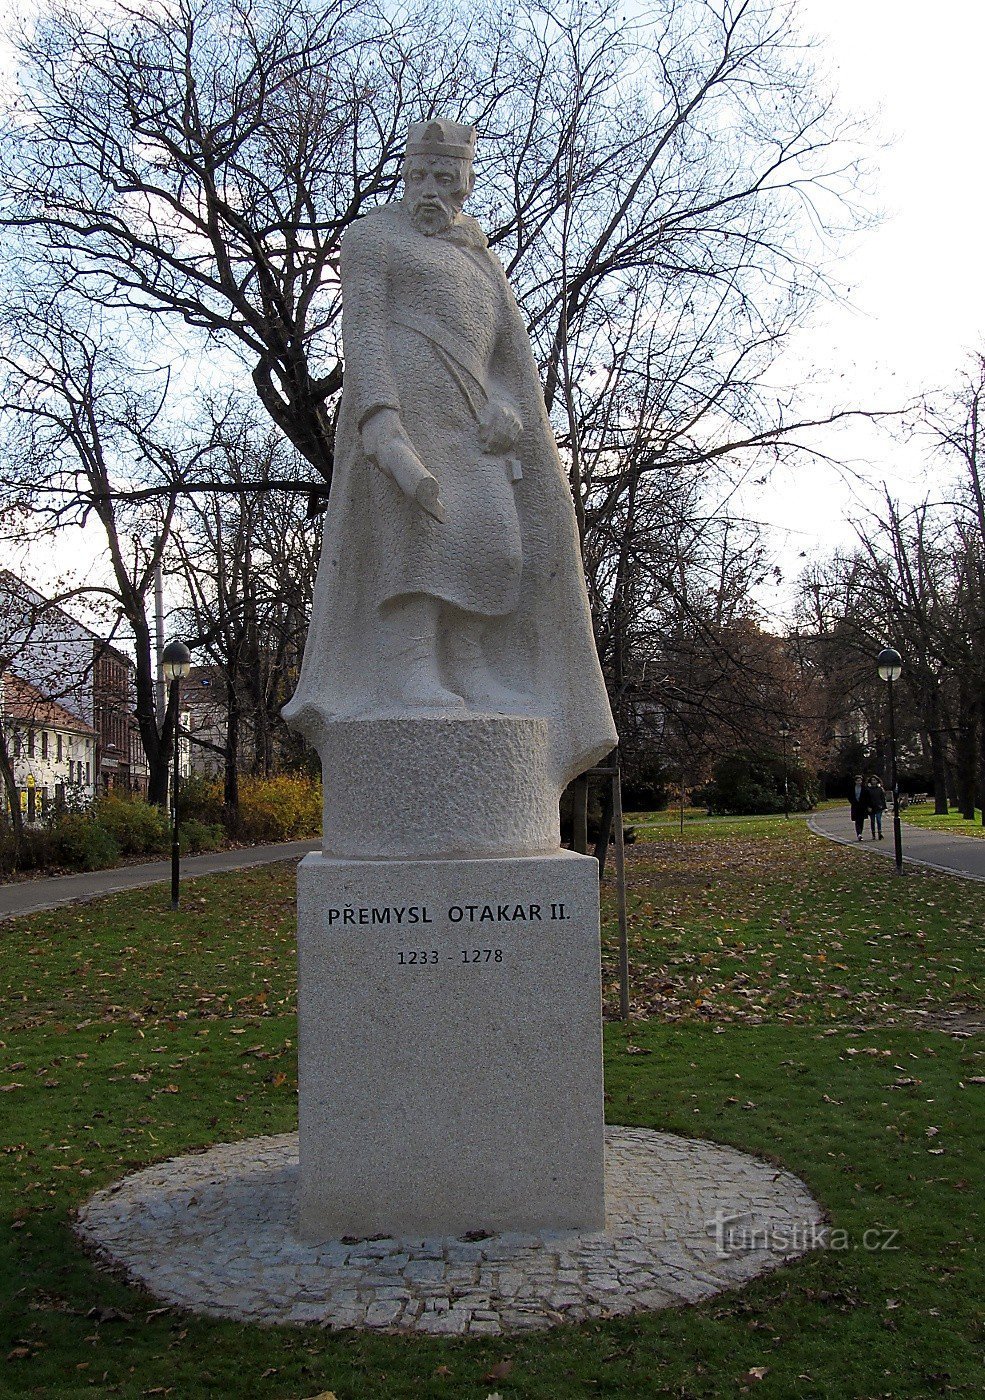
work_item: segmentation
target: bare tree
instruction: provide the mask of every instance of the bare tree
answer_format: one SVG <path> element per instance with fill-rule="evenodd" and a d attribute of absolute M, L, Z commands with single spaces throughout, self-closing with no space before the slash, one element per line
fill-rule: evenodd
<path fill-rule="evenodd" d="M 301 496 L 284 491 L 231 493 L 225 489 L 262 478 L 301 479 L 300 466 L 280 437 L 258 424 L 248 405 L 228 403 L 213 407 L 209 427 L 202 432 L 213 448 L 197 479 L 212 479 L 220 490 L 194 493 L 181 505 L 173 545 L 189 600 L 186 632 L 197 656 L 205 655 L 220 679 L 225 728 L 222 750 L 225 818 L 232 829 L 238 822 L 238 776 L 242 768 L 267 775 L 274 769 L 277 737 L 285 738 L 279 711 L 289 694 L 299 666 L 317 563 L 317 542 Z M 253 748 L 243 761 L 246 742 Z"/>
<path fill-rule="evenodd" d="M 840 232 L 860 224 L 857 131 L 822 90 L 795 24 L 795 6 L 780 0 L 654 0 L 628 15 L 614 0 L 524 0 L 507 11 L 480 1 L 461 7 L 419 0 L 400 10 L 369 0 L 324 7 L 311 0 L 167 0 L 150 7 L 121 0 L 93 17 L 56 3 L 20 39 L 24 78 L 0 156 L 2 223 L 47 273 L 34 298 L 35 312 L 69 293 L 101 308 L 101 330 L 118 344 L 135 333 L 146 342 L 171 326 L 176 355 L 218 348 L 249 371 L 261 405 L 323 483 L 331 477 L 335 409 L 342 380 L 337 263 L 339 240 L 353 219 L 395 194 L 407 123 L 437 112 L 479 124 L 483 137 L 474 209 L 508 271 L 541 361 L 546 401 L 570 464 L 601 654 L 617 695 L 624 685 L 632 642 L 665 614 L 652 580 L 673 578 L 679 547 L 658 558 L 659 524 L 687 500 L 689 520 L 723 518 L 737 479 L 767 469 L 780 451 L 808 449 L 810 427 L 852 414 L 852 404 L 805 416 L 792 394 L 765 388 L 765 371 L 829 285 L 822 269 Z M 167 511 L 174 476 L 123 488 Z M 185 476 L 182 489 L 217 487 Z"/>
<path fill-rule="evenodd" d="M 155 432 L 162 396 L 133 386 L 126 362 L 105 342 L 52 308 L 44 323 L 32 315 L 13 316 L 15 352 L 0 356 L 3 381 L 1 405 L 8 427 L 3 449 L 4 475 L 0 503 L 18 538 L 49 539 L 59 525 L 97 522 L 105 540 L 109 571 L 108 582 L 87 583 L 82 590 L 91 601 L 101 600 L 114 634 L 124 619 L 135 656 L 136 719 L 149 770 L 148 800 L 165 803 L 175 716 L 155 714 L 156 659 L 148 613 L 153 581 L 170 533 L 183 472 L 195 458 L 165 433 Z M 120 487 L 151 478 L 163 493 L 150 503 L 136 505 L 121 498 Z"/>

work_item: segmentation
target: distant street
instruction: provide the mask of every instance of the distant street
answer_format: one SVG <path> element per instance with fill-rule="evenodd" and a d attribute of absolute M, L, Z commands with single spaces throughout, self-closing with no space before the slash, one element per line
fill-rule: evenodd
<path fill-rule="evenodd" d="M 985 881 L 985 839 L 942 832 L 928 831 L 905 823 L 901 826 L 904 862 L 922 865 L 971 879 Z M 843 809 L 815 813 L 809 820 L 809 826 L 816 833 L 834 841 L 857 847 L 862 852 L 894 860 L 893 822 L 891 809 L 883 817 L 884 840 L 880 842 L 871 839 L 867 820 L 862 843 L 858 843 L 846 800 Z"/>
<path fill-rule="evenodd" d="M 171 869 L 169 858 L 142 864 L 84 873 L 0 885 L 0 920 L 41 911 L 76 902 L 83 902 L 107 895 L 169 881 Z M 220 851 L 184 858 L 181 863 L 182 883 L 196 877 L 300 858 L 307 853 L 320 848 L 320 840 L 292 842 Z"/>

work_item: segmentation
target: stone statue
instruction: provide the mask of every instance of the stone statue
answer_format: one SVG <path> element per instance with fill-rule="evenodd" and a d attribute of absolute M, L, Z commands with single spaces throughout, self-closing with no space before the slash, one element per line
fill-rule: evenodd
<path fill-rule="evenodd" d="M 298 690 L 284 714 L 319 750 L 324 780 L 322 851 L 306 855 L 298 870 L 299 1152 L 298 1229 L 306 1240 L 375 1233 L 456 1235 L 468 1230 L 602 1230 L 605 1223 L 598 864 L 560 846 L 558 799 L 567 781 L 613 748 L 616 738 L 594 643 L 571 495 L 551 430 L 526 331 L 502 268 L 463 205 L 472 188 L 473 127 L 436 119 L 410 127 L 402 200 L 359 219 L 343 238 L 341 260 L 345 372 L 332 483 L 312 615 Z"/>
<path fill-rule="evenodd" d="M 341 259 L 345 376 L 323 549 L 300 682 L 284 716 L 319 747 L 333 722 L 369 718 L 445 719 L 473 715 L 537 716 L 548 721 L 552 776 L 558 787 L 613 748 L 616 737 L 595 648 L 571 497 L 552 433 L 526 330 L 502 268 L 476 222 L 461 211 L 473 187 L 475 129 L 445 119 L 412 124 L 407 143 L 403 199 L 360 218 L 343 237 Z"/>

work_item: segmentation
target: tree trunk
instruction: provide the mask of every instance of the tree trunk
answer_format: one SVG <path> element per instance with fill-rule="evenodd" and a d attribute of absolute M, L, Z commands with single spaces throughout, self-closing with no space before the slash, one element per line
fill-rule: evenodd
<path fill-rule="evenodd" d="M 24 828 L 15 776 L 7 745 L 5 732 L 0 724 L 0 772 L 10 811 L 10 822 L 14 840 L 15 856 L 19 856 L 23 847 Z"/>
<path fill-rule="evenodd" d="M 588 842 L 588 817 L 589 781 L 583 774 L 572 782 L 572 850 L 582 854 L 587 854 Z"/>
<path fill-rule="evenodd" d="M 974 821 L 978 763 L 977 744 L 977 718 L 973 707 L 963 705 L 960 712 L 956 752 L 956 782 L 960 807 L 965 820 Z"/>
<path fill-rule="evenodd" d="M 945 748 L 940 729 L 939 705 L 935 696 L 929 708 L 930 724 L 928 728 L 934 788 L 935 815 L 947 815 L 949 809 L 948 802 L 948 778 Z"/>
<path fill-rule="evenodd" d="M 232 836 L 238 832 L 240 823 L 238 777 L 238 760 L 240 717 L 239 699 L 235 686 L 227 674 L 226 680 L 227 691 L 226 729 L 224 755 L 224 779 L 223 816 L 228 831 Z"/>
<path fill-rule="evenodd" d="M 600 882 L 604 877 L 607 855 L 613 825 L 614 805 L 614 789 L 613 780 L 610 776 L 606 783 L 601 808 L 599 831 L 595 847 L 595 855 L 599 865 L 599 876 Z M 613 754 L 605 762 L 606 766 L 614 764 L 616 759 Z"/>
<path fill-rule="evenodd" d="M 169 765 L 176 717 L 170 695 L 162 724 L 159 730 L 155 711 L 156 669 L 152 662 L 152 648 L 150 628 L 143 610 L 144 598 L 135 596 L 128 600 L 127 615 L 134 632 L 135 656 L 135 710 L 141 741 L 148 767 L 148 802 L 166 810 L 169 786 Z"/>

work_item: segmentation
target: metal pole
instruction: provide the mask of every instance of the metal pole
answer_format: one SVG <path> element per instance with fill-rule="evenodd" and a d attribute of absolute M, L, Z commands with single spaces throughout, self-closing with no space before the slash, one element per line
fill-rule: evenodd
<path fill-rule="evenodd" d="M 789 820 L 789 792 L 786 741 L 786 734 L 784 731 L 781 735 L 783 756 L 784 792 L 784 809 L 785 819 Z"/>
<path fill-rule="evenodd" d="M 164 631 L 163 575 L 160 559 L 158 560 L 154 573 L 155 630 L 157 659 L 156 698 L 157 722 L 159 727 L 164 725 L 166 713 L 166 686 L 163 667 Z"/>
<path fill-rule="evenodd" d="M 615 826 L 615 864 L 617 883 L 619 934 L 620 1014 L 622 1021 L 628 1023 L 630 1015 L 629 962 L 625 873 L 623 813 L 621 791 L 621 768 L 618 764 L 612 778 L 613 804 L 613 815 Z"/>
<path fill-rule="evenodd" d="M 176 677 L 172 682 L 172 699 L 174 710 L 174 727 L 173 731 L 174 755 L 172 793 L 172 836 L 171 859 L 171 909 L 178 910 L 179 904 L 180 855 L 179 844 L 179 815 L 178 800 L 180 752 L 179 734 L 180 730 L 180 679 Z"/>
<path fill-rule="evenodd" d="M 895 717 L 893 690 L 893 681 L 891 677 L 887 680 L 888 692 L 890 739 L 891 774 L 893 797 L 893 816 L 896 869 L 898 873 L 903 874 L 903 855 L 896 750 Z"/>

